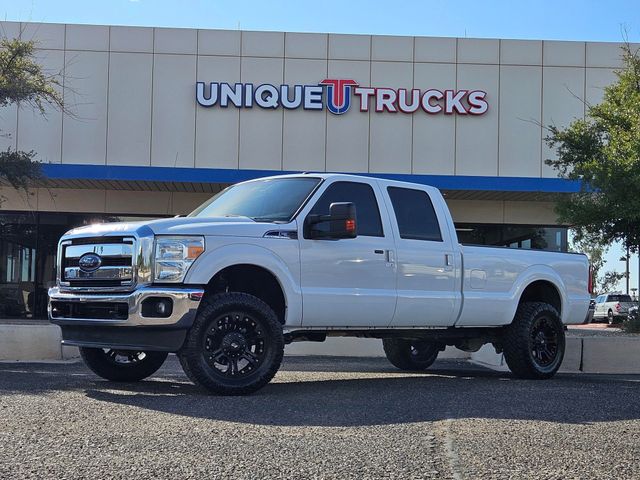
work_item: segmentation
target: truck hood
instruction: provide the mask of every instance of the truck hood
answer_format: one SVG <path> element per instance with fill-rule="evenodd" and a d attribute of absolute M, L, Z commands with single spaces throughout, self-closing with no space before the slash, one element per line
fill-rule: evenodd
<path fill-rule="evenodd" d="M 216 236 L 261 237 L 268 231 L 286 228 L 286 225 L 267 222 L 257 222 L 247 217 L 212 217 L 208 218 L 196 217 L 176 217 L 149 221 L 133 222 L 119 222 L 89 225 L 71 230 L 65 235 L 74 236 L 106 236 L 134 234 L 141 236 L 152 234 L 161 235 L 193 235 Z M 290 223 L 288 228 L 292 228 Z"/>

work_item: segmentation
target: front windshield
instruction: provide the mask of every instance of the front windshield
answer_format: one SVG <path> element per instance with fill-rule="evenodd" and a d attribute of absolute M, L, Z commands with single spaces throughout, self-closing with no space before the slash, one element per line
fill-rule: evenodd
<path fill-rule="evenodd" d="M 234 185 L 217 194 L 192 212 L 188 217 L 217 217 L 240 216 L 248 217 L 256 221 L 274 222 L 281 221 L 289 221 L 304 201 L 318 184 L 321 179 L 310 177 L 291 177 L 286 178 L 258 180 Z"/>

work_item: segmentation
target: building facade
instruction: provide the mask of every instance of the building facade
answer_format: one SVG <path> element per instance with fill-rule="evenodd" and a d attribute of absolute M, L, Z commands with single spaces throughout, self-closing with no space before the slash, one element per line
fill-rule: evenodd
<path fill-rule="evenodd" d="M 578 190 L 579 185 L 558 178 L 544 160 L 555 155 L 545 143 L 546 125 L 564 126 L 585 115 L 585 105 L 598 102 L 621 62 L 619 44 L 608 43 L 290 33 L 0 22 L 2 35 L 36 40 L 38 58 L 50 74 L 60 74 L 68 112 L 48 110 L 45 117 L 25 107 L 0 108 L 0 147 L 36 151 L 49 182 L 24 194 L 0 185 L 3 200 L 0 215 L 0 318 L 45 318 L 47 289 L 54 282 L 55 246 L 60 235 L 73 226 L 95 222 L 185 214 L 219 190 L 237 181 L 284 172 L 307 171 L 362 173 L 434 185 L 444 191 L 462 242 L 566 251 L 567 229 L 557 223 L 553 209 L 555 196 Z"/>

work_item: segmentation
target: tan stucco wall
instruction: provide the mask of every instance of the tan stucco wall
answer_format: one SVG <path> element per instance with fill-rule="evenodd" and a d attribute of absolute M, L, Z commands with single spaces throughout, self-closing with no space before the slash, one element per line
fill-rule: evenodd
<path fill-rule="evenodd" d="M 5 187 L 0 187 L 0 196 L 5 197 L 0 210 L 71 212 L 126 214 L 164 215 L 187 214 L 213 195 L 206 193 L 163 192 L 111 190 L 75 189 L 47 189 L 41 188 L 32 190 L 27 194 Z M 461 200 L 446 200 L 455 222 L 474 223 L 505 223 L 547 225 L 557 224 L 552 202 L 496 201 Z"/>
<path fill-rule="evenodd" d="M 120 190 L 66 189 L 48 189 L 40 188 L 32 190 L 27 194 L 5 187 L 0 187 L 0 195 L 4 201 L 0 207 L 0 211 L 5 210 L 98 213 L 125 214 L 164 215 L 187 214 L 213 195 L 212 194 L 173 192 L 132 191 Z"/>
<path fill-rule="evenodd" d="M 11 106 L 0 109 L 0 129 L 11 136 L 0 137 L 0 146 L 36 151 L 39 160 L 50 163 L 248 169 L 535 177 L 552 177 L 557 174 L 543 162 L 553 155 L 544 140 L 546 133 L 540 125 L 563 125 L 583 116 L 585 103 L 598 103 L 605 86 L 615 80 L 614 69 L 620 65 L 620 45 L 615 43 L 289 33 L 0 22 L 0 32 L 10 37 L 20 35 L 38 41 L 38 58 L 49 73 L 66 72 L 64 98 L 74 117 L 48 110 L 46 119 L 28 109 Z M 315 85 L 326 78 L 350 78 L 365 86 L 397 88 L 485 90 L 489 109 L 484 115 L 429 115 L 419 109 L 415 114 L 360 112 L 355 102 L 345 115 L 334 115 L 325 111 L 200 107 L 195 100 L 196 81 Z"/>
<path fill-rule="evenodd" d="M 510 201 L 463 200 L 446 200 L 455 222 L 466 223 L 499 223 L 545 225 L 557 225 L 557 216 L 554 211 L 554 202 Z"/>

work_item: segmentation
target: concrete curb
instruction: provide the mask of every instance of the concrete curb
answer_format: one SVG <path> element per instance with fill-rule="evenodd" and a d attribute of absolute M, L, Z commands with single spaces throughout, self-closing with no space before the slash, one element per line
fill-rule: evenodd
<path fill-rule="evenodd" d="M 62 346 L 60 327 L 44 323 L 27 325 L 13 324 L 0 324 L 0 361 L 16 361 L 31 362 L 57 360 L 67 360 L 80 356 L 76 348 Z"/>
<path fill-rule="evenodd" d="M 338 356 L 361 357 L 385 357 L 381 340 L 377 339 L 340 337 L 330 337 L 324 342 L 295 342 L 285 347 L 285 355 L 292 356 Z M 453 347 L 447 347 L 446 350 L 439 354 L 438 358 L 459 359 L 470 359 L 470 353 L 464 352 Z"/>
<path fill-rule="evenodd" d="M 607 336 L 595 337 L 567 337 L 566 352 L 559 372 L 572 373 L 640 374 L 640 336 Z M 491 345 L 484 345 L 479 351 L 471 354 L 471 362 L 499 371 L 509 371 L 502 354 L 497 354 Z"/>
<path fill-rule="evenodd" d="M 560 371 L 575 373 L 640 374 L 640 335 L 638 336 L 617 336 L 567 337 L 567 347 L 564 360 Z M 60 328 L 54 325 L 44 323 L 40 325 L 0 324 L 0 361 L 31 362 L 72 360 L 80 357 L 76 347 L 62 347 Z M 384 357 L 381 341 L 376 339 L 368 339 L 335 337 L 321 343 L 309 342 L 294 343 L 286 346 L 285 355 L 289 356 Z M 440 353 L 439 358 L 458 359 L 468 359 L 474 363 L 499 371 L 509 371 L 502 354 L 498 355 L 491 345 L 484 345 L 479 351 L 471 354 L 451 347 Z"/>
<path fill-rule="evenodd" d="M 0 325 L 0 361 L 17 361 L 26 362 L 70 360 L 79 357 L 78 348 L 61 345 L 61 335 L 60 328 L 55 325 L 44 323 L 40 325 L 30 325 L 8 324 Z M 328 339 L 324 342 L 297 342 L 286 346 L 285 355 L 290 356 L 339 356 L 362 357 L 384 357 L 381 340 L 375 339 L 334 337 Z M 468 359 L 470 354 L 449 346 L 445 351 L 440 353 L 439 358 L 449 358 Z"/>
<path fill-rule="evenodd" d="M 582 338 L 582 371 L 590 373 L 629 374 L 640 374 L 640 336 L 635 337 L 586 337 Z"/>

